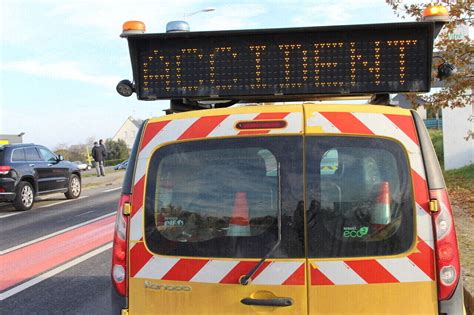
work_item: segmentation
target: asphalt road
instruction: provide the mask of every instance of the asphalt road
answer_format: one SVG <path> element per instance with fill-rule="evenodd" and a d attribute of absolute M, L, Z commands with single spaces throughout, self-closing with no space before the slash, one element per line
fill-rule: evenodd
<path fill-rule="evenodd" d="M 84 189 L 79 200 L 66 200 L 64 196 L 59 194 L 42 197 L 36 201 L 32 210 L 24 212 L 17 212 L 8 204 L 0 204 L 0 288 L 0 314 L 112 314 L 110 273 L 111 247 L 115 214 L 120 193 L 120 182 L 111 177 L 99 180 L 95 179 L 95 188 Z M 91 182 L 86 177 L 83 183 Z"/>

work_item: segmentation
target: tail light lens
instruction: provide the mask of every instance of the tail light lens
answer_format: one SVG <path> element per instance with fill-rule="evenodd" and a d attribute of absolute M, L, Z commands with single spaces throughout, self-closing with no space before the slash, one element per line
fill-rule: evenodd
<path fill-rule="evenodd" d="M 460 277 L 460 266 L 459 253 L 452 211 L 447 193 L 445 189 L 438 189 L 436 190 L 430 190 L 430 198 L 438 200 L 439 210 L 433 214 L 434 225 L 436 234 L 436 253 L 438 277 L 438 296 L 439 300 L 446 300 L 450 298 L 454 292 Z"/>
<path fill-rule="evenodd" d="M 10 172 L 11 168 L 10 166 L 4 166 L 0 165 L 0 175 L 6 175 Z"/>
<path fill-rule="evenodd" d="M 131 195 L 122 195 L 120 199 L 116 218 L 112 256 L 112 268 L 111 273 L 112 277 L 112 281 L 117 292 L 122 296 L 127 296 L 127 242 L 128 228 L 129 216 L 125 215 L 123 209 L 130 205 Z"/>

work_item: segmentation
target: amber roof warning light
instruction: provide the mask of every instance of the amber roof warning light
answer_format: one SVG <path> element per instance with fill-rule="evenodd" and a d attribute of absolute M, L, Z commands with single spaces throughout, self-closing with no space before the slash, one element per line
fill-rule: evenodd
<path fill-rule="evenodd" d="M 449 13 L 447 8 L 443 6 L 439 5 L 434 5 L 436 6 L 427 6 L 423 12 L 423 20 L 425 21 L 444 22 L 448 22 L 449 20 Z"/>
<path fill-rule="evenodd" d="M 135 34 L 141 34 L 145 33 L 146 29 L 145 25 L 143 22 L 139 21 L 128 21 L 123 24 L 122 30 L 121 37 L 127 37 L 128 35 Z"/>

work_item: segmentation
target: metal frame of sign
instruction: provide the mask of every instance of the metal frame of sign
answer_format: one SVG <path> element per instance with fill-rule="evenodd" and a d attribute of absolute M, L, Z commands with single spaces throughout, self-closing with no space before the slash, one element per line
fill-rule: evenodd
<path fill-rule="evenodd" d="M 355 95 L 381 93 L 426 92 L 430 90 L 434 26 L 432 22 L 401 23 L 274 29 L 168 33 L 129 35 L 128 40 L 134 80 L 138 99 L 143 100 L 173 99 L 214 100 L 247 99 L 257 100 L 292 99 L 304 99 L 324 95 Z"/>

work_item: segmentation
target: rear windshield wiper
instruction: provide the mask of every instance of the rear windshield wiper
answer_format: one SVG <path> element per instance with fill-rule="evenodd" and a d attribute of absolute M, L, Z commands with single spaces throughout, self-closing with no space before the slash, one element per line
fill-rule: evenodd
<path fill-rule="evenodd" d="M 252 277 L 265 261 L 267 259 L 268 259 L 279 246 L 281 242 L 282 234 L 281 236 L 282 225 L 281 194 L 281 180 L 280 167 L 280 163 L 277 163 L 277 169 L 278 191 L 278 199 L 277 214 L 277 218 L 278 238 L 276 243 L 267 254 L 265 254 L 257 264 L 246 274 L 241 277 L 239 281 L 241 285 L 246 285 L 250 283 Z"/>

